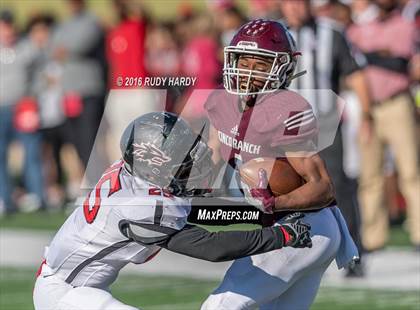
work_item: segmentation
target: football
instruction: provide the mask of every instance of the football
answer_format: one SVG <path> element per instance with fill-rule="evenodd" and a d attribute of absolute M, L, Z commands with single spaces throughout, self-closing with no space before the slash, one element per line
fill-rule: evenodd
<path fill-rule="evenodd" d="M 258 174 L 259 169 L 262 168 L 266 170 L 270 188 L 274 196 L 282 195 L 290 192 L 304 184 L 304 180 L 293 168 L 286 159 L 264 158 L 255 158 L 245 163 L 240 167 L 239 172 L 242 181 L 250 188 L 258 188 L 259 179 Z"/>

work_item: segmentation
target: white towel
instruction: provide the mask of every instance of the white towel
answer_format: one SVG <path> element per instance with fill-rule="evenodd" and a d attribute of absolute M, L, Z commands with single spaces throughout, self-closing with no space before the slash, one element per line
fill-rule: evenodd
<path fill-rule="evenodd" d="M 331 210 L 338 224 L 340 230 L 341 238 L 341 242 L 335 259 L 337 266 L 339 269 L 350 266 L 360 259 L 359 253 L 357 248 L 350 234 L 345 220 L 341 212 L 338 207 L 332 207 Z"/>

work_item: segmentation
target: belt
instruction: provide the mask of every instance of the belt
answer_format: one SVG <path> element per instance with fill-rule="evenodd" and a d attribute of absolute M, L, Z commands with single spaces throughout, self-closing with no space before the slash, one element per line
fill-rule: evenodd
<path fill-rule="evenodd" d="M 387 104 L 392 103 L 390 102 L 398 97 L 403 96 L 410 96 L 410 93 L 408 89 L 404 89 L 404 90 L 399 91 L 387 98 L 382 100 L 378 100 L 377 103 L 377 104 L 381 105 L 382 104 Z"/>
<path fill-rule="evenodd" d="M 264 227 L 272 226 L 273 224 L 288 215 L 298 212 L 306 214 L 307 213 L 313 213 L 317 212 L 321 210 L 321 207 L 320 209 L 316 209 L 297 211 L 298 210 L 279 211 L 275 212 L 272 214 L 261 213 L 261 225 Z M 335 198 L 334 200 L 330 202 L 327 206 L 323 207 L 324 208 L 332 207 L 337 205 Z"/>

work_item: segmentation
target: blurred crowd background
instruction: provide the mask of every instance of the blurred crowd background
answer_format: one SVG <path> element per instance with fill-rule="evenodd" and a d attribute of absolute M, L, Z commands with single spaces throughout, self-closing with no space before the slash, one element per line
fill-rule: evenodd
<path fill-rule="evenodd" d="M 189 76 L 198 78 L 194 87 L 172 87 L 168 89 L 166 110 L 181 112 L 192 89 L 210 89 L 218 87 L 222 80 L 223 50 L 240 26 L 253 18 L 266 18 L 281 21 L 288 25 L 297 38 L 298 50 L 313 51 L 320 63 L 332 61 L 329 76 L 334 79 L 331 88 L 347 100 L 339 131 L 340 143 L 333 159 L 339 174 L 346 178 L 342 201 L 352 201 L 353 217 L 358 217 L 361 209 L 363 240 L 366 250 L 377 250 L 386 244 L 389 225 L 401 225 L 408 219 L 407 227 L 413 244 L 420 251 L 420 201 L 418 177 L 418 146 L 420 99 L 420 2 L 415 0 L 255 0 L 159 1 L 111 0 L 107 1 L 57 0 L 54 5 L 40 6 L 38 1 L 2 1 L 0 5 L 0 217 L 18 212 L 51 211 L 62 210 L 76 198 L 104 110 L 109 90 L 118 89 L 117 77 Z M 337 58 L 316 55 L 322 48 L 315 25 L 321 21 L 327 24 L 347 48 L 329 43 Z M 352 56 L 364 78 L 346 84 L 345 77 L 355 72 L 345 61 Z M 203 107 L 198 103 L 190 110 L 182 113 L 192 121 L 204 115 Z M 314 86 L 322 87 L 323 74 L 313 75 Z M 303 60 L 300 68 L 306 69 Z"/>

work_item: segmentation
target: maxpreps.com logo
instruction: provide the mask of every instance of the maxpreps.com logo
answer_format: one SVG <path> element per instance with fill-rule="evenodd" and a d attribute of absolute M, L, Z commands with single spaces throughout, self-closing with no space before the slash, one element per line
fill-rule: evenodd
<path fill-rule="evenodd" d="M 158 148 L 154 145 L 150 143 L 144 143 L 138 144 L 134 143 L 133 145 L 134 151 L 133 149 L 133 154 L 137 160 L 142 161 L 148 162 L 149 165 L 160 166 L 165 163 L 170 161 L 171 159 L 172 158 L 168 156 Z"/>

